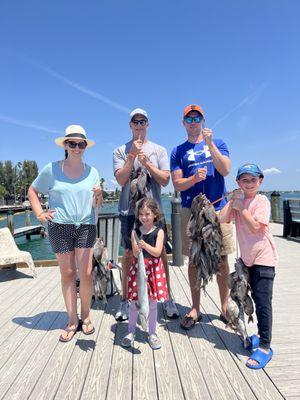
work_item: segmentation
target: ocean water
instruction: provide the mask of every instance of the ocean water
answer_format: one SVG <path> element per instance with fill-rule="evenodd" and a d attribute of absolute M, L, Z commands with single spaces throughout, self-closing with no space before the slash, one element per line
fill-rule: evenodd
<path fill-rule="evenodd" d="M 25 237 L 15 239 L 18 246 L 21 250 L 29 251 L 35 260 L 40 259 L 55 259 L 55 255 L 52 251 L 48 238 L 43 239 L 38 236 L 33 236 L 29 242 Z M 163 197 L 163 206 L 165 217 L 167 222 L 170 222 L 171 218 L 171 198 L 167 197 Z M 292 192 L 281 192 L 280 203 L 281 221 L 283 217 L 283 200 L 290 198 L 299 198 L 300 194 Z M 113 203 L 109 204 L 104 204 L 101 210 L 101 213 L 117 213 L 117 203 Z M 14 224 L 15 228 L 24 226 L 24 213 L 14 215 Z M 31 216 L 31 225 L 38 225 L 39 222 L 32 213 Z M 6 218 L 0 220 L 0 228 L 7 226 L 7 222 Z M 271 196 L 267 194 L 268 198 Z"/>

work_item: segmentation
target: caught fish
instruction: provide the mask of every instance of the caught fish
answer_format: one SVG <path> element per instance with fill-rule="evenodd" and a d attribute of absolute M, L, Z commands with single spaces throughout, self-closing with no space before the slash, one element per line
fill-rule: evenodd
<path fill-rule="evenodd" d="M 250 284 L 250 277 L 248 268 L 244 264 L 241 258 L 237 258 L 235 265 L 235 271 L 228 275 L 228 286 L 230 290 L 230 296 L 248 316 L 248 323 L 253 321 L 252 315 L 254 312 L 254 308 L 253 301 L 249 295 L 250 289 L 251 291 Z"/>
<path fill-rule="evenodd" d="M 229 327 L 234 330 L 234 331 L 239 333 L 243 340 L 244 348 L 246 348 L 248 344 L 247 340 L 248 336 L 246 327 L 244 319 L 244 314 L 239 306 L 235 300 L 229 299 L 227 307 L 226 314 L 228 321 L 228 325 L 227 323 L 226 327 Z"/>
<path fill-rule="evenodd" d="M 250 278 L 248 269 L 240 258 L 237 258 L 235 265 L 235 271 L 228 275 L 228 286 L 230 290 L 230 299 L 228 302 L 226 313 L 229 322 L 228 326 L 240 334 L 243 340 L 245 349 L 248 344 L 247 340 L 248 336 L 245 321 L 245 313 L 248 317 L 248 323 L 253 321 L 254 306 L 251 298 L 248 293 L 251 289 L 249 284 Z"/>
<path fill-rule="evenodd" d="M 107 247 L 104 246 L 103 238 L 97 238 L 93 250 L 93 267 L 92 271 L 93 291 L 93 297 L 102 300 L 106 303 L 107 301 L 106 296 L 109 280 L 110 282 L 110 270 L 107 268 L 109 260 Z"/>
<path fill-rule="evenodd" d="M 95 243 L 93 247 L 93 255 L 94 259 L 93 262 L 95 262 L 99 264 L 101 263 L 101 260 L 104 247 L 104 242 L 102 236 L 101 238 L 96 238 Z"/>
<path fill-rule="evenodd" d="M 147 192 L 149 191 L 149 181 L 150 177 L 146 170 L 140 167 L 138 168 L 132 172 L 131 178 L 130 189 L 130 203 L 132 210 L 135 210 L 136 204 L 138 201 L 147 196 Z"/>
<path fill-rule="evenodd" d="M 148 290 L 147 285 L 147 278 L 144 260 L 143 251 L 140 251 L 138 257 L 137 286 L 138 284 L 138 302 L 137 300 L 136 305 L 138 312 L 139 317 L 143 330 L 147 331 L 148 326 L 149 308 Z M 134 233 L 137 244 L 139 244 L 139 240 L 138 236 L 134 230 Z"/>
<path fill-rule="evenodd" d="M 191 207 L 191 216 L 188 225 L 187 232 L 191 242 L 189 254 L 189 262 L 197 268 L 197 273 L 198 281 L 204 290 L 209 281 L 211 280 L 214 274 L 218 273 L 218 269 L 221 258 L 222 236 L 220 227 L 214 207 L 212 205 L 205 195 L 200 194 L 194 198 Z"/>

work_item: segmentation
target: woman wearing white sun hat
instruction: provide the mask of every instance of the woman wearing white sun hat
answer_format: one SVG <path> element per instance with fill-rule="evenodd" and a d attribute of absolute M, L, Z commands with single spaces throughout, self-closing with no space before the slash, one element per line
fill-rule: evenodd
<path fill-rule="evenodd" d="M 41 171 L 28 190 L 28 195 L 33 211 L 41 222 L 47 222 L 50 243 L 56 255 L 60 269 L 62 290 L 68 315 L 68 324 L 58 339 L 63 342 L 68 342 L 73 338 L 78 329 L 79 321 L 77 313 L 76 274 L 75 259 L 79 270 L 82 328 L 83 334 L 92 334 L 95 330 L 90 320 L 90 306 L 92 294 L 92 280 L 91 276 L 93 247 L 96 236 L 96 223 L 94 207 L 102 205 L 102 192 L 99 186 L 99 175 L 96 169 L 83 162 L 82 158 L 86 148 L 92 147 L 95 143 L 87 137 L 84 129 L 78 125 L 71 125 L 66 128 L 65 136 L 55 139 L 55 143 L 65 149 L 65 160 L 48 163 Z M 49 194 L 49 211 L 43 211 L 38 197 L 38 193 Z"/>

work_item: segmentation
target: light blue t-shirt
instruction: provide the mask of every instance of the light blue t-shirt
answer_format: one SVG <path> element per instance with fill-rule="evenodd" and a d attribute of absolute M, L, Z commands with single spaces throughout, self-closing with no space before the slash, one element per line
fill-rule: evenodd
<path fill-rule="evenodd" d="M 64 224 L 74 224 L 78 226 L 81 224 L 95 224 L 95 213 L 92 205 L 93 201 L 93 187 L 99 186 L 99 175 L 96 169 L 85 164 L 85 168 L 82 175 L 78 178 L 72 179 L 67 177 L 63 172 L 61 166 L 61 162 L 58 161 L 47 164 L 41 171 L 32 184 L 33 188 L 40 193 L 49 194 L 49 209 L 56 211 L 52 222 Z"/>

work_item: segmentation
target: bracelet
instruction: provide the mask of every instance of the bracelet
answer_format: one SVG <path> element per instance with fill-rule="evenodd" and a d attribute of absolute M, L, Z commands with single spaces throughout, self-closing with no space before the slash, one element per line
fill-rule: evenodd
<path fill-rule="evenodd" d="M 39 219 L 41 215 L 45 213 L 45 211 L 43 211 L 37 215 L 37 219 Z"/>
<path fill-rule="evenodd" d="M 134 160 L 136 156 L 134 156 L 136 155 L 130 152 L 128 154 L 128 158 L 131 158 L 129 159 Z"/>

